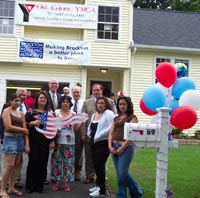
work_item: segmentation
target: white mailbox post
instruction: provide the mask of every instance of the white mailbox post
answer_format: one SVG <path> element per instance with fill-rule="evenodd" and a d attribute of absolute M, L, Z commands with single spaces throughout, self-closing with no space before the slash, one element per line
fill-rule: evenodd
<path fill-rule="evenodd" d="M 133 141 L 136 146 L 141 148 L 148 147 L 154 148 L 158 148 L 157 152 L 156 173 L 156 183 L 155 198 L 166 198 L 167 183 L 168 163 L 168 149 L 169 147 L 174 148 L 178 148 L 178 141 L 176 140 L 172 141 L 168 141 L 169 129 L 169 113 L 170 109 L 168 108 L 159 108 L 158 111 L 158 124 L 152 124 L 130 123 L 125 123 L 124 130 L 124 139 L 130 140 Z"/>

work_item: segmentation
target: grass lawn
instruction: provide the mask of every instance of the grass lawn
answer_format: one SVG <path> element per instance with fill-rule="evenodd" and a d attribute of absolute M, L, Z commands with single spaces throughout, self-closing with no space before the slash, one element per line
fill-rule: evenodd
<path fill-rule="evenodd" d="M 200 145 L 179 145 L 179 149 L 169 149 L 168 162 L 168 184 L 171 188 L 171 190 L 175 193 L 173 197 L 176 198 L 200 198 Z M 154 194 L 156 182 L 156 157 L 157 153 L 155 148 L 145 148 L 135 152 L 135 155 L 130 168 L 130 172 L 145 191 L 144 198 L 155 198 L 155 192 Z M 109 186 L 115 193 L 117 188 L 116 181 L 116 174 L 113 162 L 111 157 L 109 157 L 107 165 L 108 167 L 107 173 L 108 181 L 107 181 Z"/>

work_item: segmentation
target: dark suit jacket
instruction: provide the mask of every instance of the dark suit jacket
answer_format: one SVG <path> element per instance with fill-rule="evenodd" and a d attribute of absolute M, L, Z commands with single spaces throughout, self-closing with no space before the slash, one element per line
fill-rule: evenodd
<path fill-rule="evenodd" d="M 47 92 L 47 93 L 49 100 L 50 104 L 49 108 L 54 112 L 55 110 L 53 104 L 53 103 L 50 92 Z M 61 98 L 61 94 L 57 93 L 56 92 L 57 98 L 58 105 L 57 103 L 58 108 L 56 109 L 60 109 Z"/>

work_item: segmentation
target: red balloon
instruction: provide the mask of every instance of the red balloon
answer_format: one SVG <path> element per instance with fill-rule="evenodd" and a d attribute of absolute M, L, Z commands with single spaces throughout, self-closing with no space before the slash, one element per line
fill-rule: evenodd
<path fill-rule="evenodd" d="M 168 88 L 174 84 L 176 80 L 177 76 L 176 72 L 176 68 L 171 63 L 167 62 L 162 62 L 164 63 L 159 64 L 156 69 L 155 74 L 156 78 L 160 84 L 161 84 L 166 87 Z"/>
<path fill-rule="evenodd" d="M 177 128 L 182 129 L 188 129 L 194 126 L 197 121 L 197 114 L 195 110 L 192 107 L 188 106 L 181 106 L 177 108 L 172 112 L 170 119 L 171 124 Z"/>
<path fill-rule="evenodd" d="M 158 113 L 151 110 L 147 107 L 146 106 L 144 103 L 143 99 L 141 97 L 140 103 L 140 107 L 142 111 L 142 112 L 148 115 L 154 115 Z"/>

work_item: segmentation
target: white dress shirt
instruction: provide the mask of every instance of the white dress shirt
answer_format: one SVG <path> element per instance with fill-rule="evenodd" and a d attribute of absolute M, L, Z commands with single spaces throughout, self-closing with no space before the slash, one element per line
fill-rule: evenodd
<path fill-rule="evenodd" d="M 84 100 L 83 99 L 79 99 L 77 102 L 77 113 L 81 113 L 82 108 Z M 73 112 L 75 102 L 76 101 L 72 98 L 73 107 L 72 105 L 71 109 Z"/>

